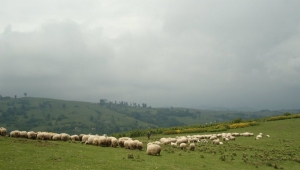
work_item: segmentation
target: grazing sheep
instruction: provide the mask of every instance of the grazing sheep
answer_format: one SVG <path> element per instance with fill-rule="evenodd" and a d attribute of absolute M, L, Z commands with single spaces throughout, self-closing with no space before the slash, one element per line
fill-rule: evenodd
<path fill-rule="evenodd" d="M 192 152 L 193 151 L 195 150 L 195 144 L 194 143 L 190 143 L 189 148 Z"/>
<path fill-rule="evenodd" d="M 53 135 L 55 135 L 47 132 L 38 132 L 37 135 L 37 139 L 40 140 L 51 140 Z"/>
<path fill-rule="evenodd" d="M 33 131 L 29 131 L 28 133 L 27 131 L 27 138 L 30 139 L 36 139 L 37 135 L 38 134 Z"/>
<path fill-rule="evenodd" d="M 70 139 L 70 135 L 65 133 L 62 133 L 61 136 L 61 140 L 64 141 L 69 141 Z"/>
<path fill-rule="evenodd" d="M 146 154 L 149 155 L 160 155 L 161 149 L 161 147 L 157 144 L 149 144 L 147 147 Z"/>
<path fill-rule="evenodd" d="M 270 136 L 271 135 L 267 135 L 265 136 L 269 138 Z"/>
<path fill-rule="evenodd" d="M 87 141 L 90 135 L 83 135 L 82 138 L 81 142 L 84 143 Z"/>
<path fill-rule="evenodd" d="M 180 146 L 180 149 L 184 149 L 185 151 L 186 147 L 186 143 L 182 143 L 178 146 Z"/>
<path fill-rule="evenodd" d="M 19 130 L 15 130 L 10 132 L 10 137 L 15 137 L 16 138 L 20 136 L 20 131 Z"/>
<path fill-rule="evenodd" d="M 57 141 L 57 140 L 61 140 L 61 134 L 54 134 L 52 138 L 52 140 Z"/>
<path fill-rule="evenodd" d="M 188 139 L 185 137 L 179 137 L 176 142 L 176 143 L 180 145 L 182 143 L 188 143 Z"/>
<path fill-rule="evenodd" d="M 138 140 L 132 140 L 134 141 L 129 141 L 129 149 L 133 150 L 136 149 Z"/>
<path fill-rule="evenodd" d="M 125 147 L 124 142 L 127 140 L 133 140 L 131 138 L 127 137 L 122 137 L 118 139 L 118 145 L 121 147 Z"/>
<path fill-rule="evenodd" d="M 82 137 L 86 134 L 80 134 L 79 137 L 79 141 L 82 141 Z"/>
<path fill-rule="evenodd" d="M 142 150 L 143 148 L 143 143 L 139 141 L 138 141 L 136 145 L 137 149 Z"/>
<path fill-rule="evenodd" d="M 211 142 L 215 145 L 219 145 L 220 144 L 220 140 L 218 139 L 216 139 Z"/>
<path fill-rule="evenodd" d="M 218 138 L 216 135 L 213 135 L 208 139 L 213 140 L 214 140 Z"/>
<path fill-rule="evenodd" d="M 105 136 L 99 136 L 98 139 L 98 145 L 101 146 L 107 146 L 107 142 L 106 138 L 108 137 Z"/>
<path fill-rule="evenodd" d="M 80 139 L 78 135 L 73 135 L 69 137 L 71 138 L 70 139 L 73 141 L 79 141 Z"/>
<path fill-rule="evenodd" d="M 24 138 L 28 138 L 28 135 L 26 131 L 20 131 L 20 136 L 18 137 Z"/>
<path fill-rule="evenodd" d="M 171 146 L 173 147 L 177 147 L 177 143 L 173 142 L 171 142 Z"/>
<path fill-rule="evenodd" d="M 94 140 L 94 138 L 97 136 L 93 135 L 89 135 L 88 139 L 85 141 L 85 144 L 93 144 Z"/>
<path fill-rule="evenodd" d="M 133 140 L 126 140 L 125 142 L 124 140 L 124 145 L 125 149 L 130 149 L 129 143 Z"/>
<path fill-rule="evenodd" d="M 0 136 L 6 136 L 7 132 L 6 128 L 2 127 L 0 129 Z"/>
<path fill-rule="evenodd" d="M 118 145 L 118 141 L 114 136 L 111 140 L 111 147 L 117 147 Z"/>

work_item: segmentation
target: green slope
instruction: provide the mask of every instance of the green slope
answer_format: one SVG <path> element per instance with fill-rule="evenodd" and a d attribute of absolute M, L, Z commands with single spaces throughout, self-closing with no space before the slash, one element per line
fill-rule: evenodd
<path fill-rule="evenodd" d="M 15 99 L 8 97 L 2 97 L 0 100 L 0 126 L 4 126 L 10 130 L 25 130 L 61 132 L 66 132 L 71 134 L 76 133 L 76 134 L 85 133 L 102 134 L 104 133 L 109 134 L 134 130 L 139 129 L 145 129 L 161 127 L 170 127 L 221 122 L 233 120 L 238 117 L 244 119 L 254 119 L 274 115 L 278 115 L 283 113 L 283 111 L 267 111 L 252 113 L 248 113 L 232 111 L 220 111 L 200 110 L 184 108 L 162 108 L 140 107 L 139 105 L 131 106 L 122 102 L 116 103 L 109 102 L 100 104 L 87 102 L 58 100 L 56 99 L 24 97 Z"/>

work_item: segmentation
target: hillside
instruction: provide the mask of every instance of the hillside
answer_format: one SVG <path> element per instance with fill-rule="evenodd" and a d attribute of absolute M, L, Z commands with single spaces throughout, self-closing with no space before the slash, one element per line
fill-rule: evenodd
<path fill-rule="evenodd" d="M 177 147 L 172 147 L 169 145 L 161 145 L 162 149 L 160 156 L 152 156 L 146 155 L 146 146 L 148 142 L 159 140 L 164 137 L 174 137 L 179 135 L 153 135 L 149 141 L 145 136 L 137 137 L 136 140 L 142 141 L 144 146 L 143 150 L 132 150 L 119 147 L 115 148 L 79 144 L 82 142 L 76 141 L 72 142 L 54 141 L 45 141 L 32 139 L 8 137 L 0 136 L 0 144 L 1 148 L 0 161 L 0 169 L 100 169 L 174 169 L 179 170 L 202 169 L 206 170 L 215 169 L 229 169 L 238 170 L 242 169 L 246 170 L 259 169 L 299 169 L 300 158 L 299 135 L 298 127 L 300 118 L 282 120 L 261 122 L 258 126 L 253 126 L 235 129 L 231 129 L 226 132 L 236 132 L 240 133 L 247 132 L 251 132 L 255 135 L 263 132 L 264 136 L 258 140 L 254 140 L 253 137 L 236 137 L 236 140 L 225 141 L 223 145 L 213 145 L 210 141 L 208 144 L 202 143 L 197 143 L 195 151 L 183 150 Z M 212 133 L 196 133 L 203 135 Z M 180 136 L 189 135 L 193 134 L 180 134 Z M 270 137 L 265 136 L 270 135 Z"/>
<path fill-rule="evenodd" d="M 141 106 L 137 104 L 133 105 L 129 105 L 125 102 L 108 102 L 96 103 L 59 100 L 55 99 L 26 97 L 20 98 L 2 97 L 0 100 L 0 126 L 6 127 L 10 130 L 19 129 L 25 130 L 62 132 L 73 133 L 89 133 L 108 134 L 129 131 L 139 129 L 150 129 L 160 127 L 169 127 L 202 124 L 208 124 L 227 121 L 230 121 L 236 118 L 247 119 L 255 119 L 275 115 L 279 115 L 286 111 L 273 111 L 265 110 L 258 112 L 219 111 L 203 110 L 184 108 L 155 108 L 147 107 L 145 103 Z"/>

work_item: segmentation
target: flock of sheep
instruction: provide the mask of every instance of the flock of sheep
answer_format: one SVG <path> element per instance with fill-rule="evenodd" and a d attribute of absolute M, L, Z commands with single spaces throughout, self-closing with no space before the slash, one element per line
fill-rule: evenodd
<path fill-rule="evenodd" d="M 40 140 L 69 141 L 81 141 L 82 145 L 83 144 L 106 147 L 119 147 L 133 150 L 134 149 L 143 150 L 143 143 L 138 140 L 134 140 L 129 137 L 122 137 L 118 139 L 116 137 L 104 135 L 93 135 L 89 134 L 71 135 L 64 133 L 59 134 L 55 133 L 47 132 L 22 131 L 16 130 L 12 131 L 8 134 L 6 128 L 0 127 L 0 136 L 8 136 L 18 138 L 24 138 Z M 224 141 L 235 140 L 239 136 L 245 136 L 250 137 L 255 135 L 249 132 L 245 132 L 243 133 L 224 133 L 214 134 L 194 135 L 171 137 L 165 138 L 167 137 L 160 138 L 160 140 L 152 142 L 148 142 L 146 152 L 149 155 L 160 155 L 161 149 L 161 145 L 167 145 L 184 150 L 188 149 L 194 151 L 196 147 L 196 144 L 206 144 L 211 143 L 215 145 L 222 145 Z M 255 141 L 263 137 L 263 133 L 259 133 L 255 138 Z M 269 135 L 265 135 L 266 137 L 270 137 Z"/>
<path fill-rule="evenodd" d="M 66 133 L 60 133 L 60 134 L 49 132 L 40 132 L 28 131 L 30 132 L 24 131 L 14 130 L 7 134 L 7 130 L 1 126 L 0 131 L 1 136 L 7 136 L 17 138 L 23 138 L 41 140 L 67 141 L 81 141 L 82 144 L 98 146 L 107 147 L 115 147 L 120 146 L 120 147 L 133 150 L 133 149 L 137 149 L 142 150 L 143 148 L 143 144 L 141 141 L 137 140 L 133 140 L 132 138 L 128 137 L 122 137 L 118 139 L 116 137 L 104 135 L 96 135 L 86 134 L 74 135 L 70 135 Z M 148 144 L 147 147 L 146 153 L 149 155 L 160 155 L 161 148 L 159 145 L 155 144 Z"/>

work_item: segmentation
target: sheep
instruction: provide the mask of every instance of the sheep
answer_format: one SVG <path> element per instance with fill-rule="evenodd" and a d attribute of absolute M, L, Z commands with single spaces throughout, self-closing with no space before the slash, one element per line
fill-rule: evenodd
<path fill-rule="evenodd" d="M 120 147 L 124 147 L 124 143 L 125 141 L 130 139 L 131 141 L 131 138 L 127 137 L 122 137 L 118 139 L 118 144 Z"/>
<path fill-rule="evenodd" d="M 161 147 L 157 144 L 149 144 L 147 147 L 146 154 L 149 155 L 160 155 L 161 149 Z"/>
<path fill-rule="evenodd" d="M 186 143 L 181 143 L 179 146 L 181 147 L 179 148 L 183 150 L 184 149 L 185 151 L 186 147 Z"/>
<path fill-rule="evenodd" d="M 118 141 L 114 136 L 111 140 L 111 147 L 117 147 L 118 145 Z"/>
<path fill-rule="evenodd" d="M 129 149 L 133 150 L 136 149 L 138 140 L 132 140 L 134 141 L 129 141 L 128 145 L 129 143 L 128 147 L 129 145 Z"/>
<path fill-rule="evenodd" d="M 190 143 L 189 148 L 192 152 L 193 151 L 195 150 L 195 143 Z"/>
<path fill-rule="evenodd" d="M 37 132 L 37 136 L 36 139 L 39 140 L 43 140 L 44 138 L 44 133 L 42 132 Z"/>
<path fill-rule="evenodd" d="M 96 146 L 100 145 L 99 144 L 99 136 L 95 136 L 93 139 L 92 144 Z"/>
<path fill-rule="evenodd" d="M 98 145 L 101 146 L 107 146 L 107 139 L 106 138 L 108 137 L 104 136 L 98 136 Z"/>
<path fill-rule="evenodd" d="M 78 135 L 74 135 L 70 136 L 70 139 L 73 141 L 79 141 L 79 139 L 80 139 Z"/>
<path fill-rule="evenodd" d="M 111 146 L 112 140 L 114 137 L 110 137 L 112 136 L 106 138 L 106 146 Z"/>
<path fill-rule="evenodd" d="M 15 131 L 11 131 L 9 136 L 11 137 L 15 137 L 16 138 L 20 136 L 20 131 L 18 130 L 13 130 Z"/>
<path fill-rule="evenodd" d="M 176 143 L 180 145 L 182 143 L 187 143 L 188 141 L 189 140 L 185 137 L 179 137 L 176 142 Z"/>
<path fill-rule="evenodd" d="M 79 141 L 82 141 L 82 137 L 86 134 L 80 134 L 79 137 Z"/>
<path fill-rule="evenodd" d="M 29 131 L 28 133 L 27 131 L 27 138 L 30 139 L 36 139 L 37 135 L 38 134 L 33 131 Z"/>
<path fill-rule="evenodd" d="M 143 148 L 143 143 L 139 141 L 138 141 L 136 145 L 137 147 L 137 149 L 142 150 Z"/>
<path fill-rule="evenodd" d="M 81 139 L 82 144 L 85 143 L 88 139 L 90 135 L 83 135 L 82 137 L 82 141 Z"/>
<path fill-rule="evenodd" d="M 269 138 L 270 136 L 271 135 L 267 135 L 265 136 Z"/>
<path fill-rule="evenodd" d="M 177 147 L 177 143 L 175 142 L 171 142 L 171 146 L 173 147 Z"/>
<path fill-rule="evenodd" d="M 20 136 L 18 137 L 24 138 L 28 138 L 28 135 L 26 131 L 20 131 Z"/>
<path fill-rule="evenodd" d="M 125 142 L 124 140 L 124 145 L 125 149 L 130 149 L 129 143 L 133 140 L 126 140 Z"/>
<path fill-rule="evenodd" d="M 97 136 L 93 135 L 89 135 L 88 139 L 85 141 L 85 144 L 93 144 L 94 138 Z"/>
<path fill-rule="evenodd" d="M 62 133 L 61 136 L 61 140 L 64 141 L 69 141 L 70 139 L 70 135 L 65 133 Z"/>
<path fill-rule="evenodd" d="M 61 140 L 61 134 L 54 134 L 52 138 L 52 140 L 58 141 L 56 140 Z"/>
<path fill-rule="evenodd" d="M 214 140 L 218 138 L 216 135 L 213 135 L 208 139 L 213 140 Z"/>
<path fill-rule="evenodd" d="M 214 143 L 212 144 L 219 145 L 220 144 L 220 140 L 218 139 L 216 139 L 212 141 Z"/>
<path fill-rule="evenodd" d="M 7 132 L 7 129 L 3 127 L 1 127 L 0 130 L 0 136 L 6 136 Z"/>

